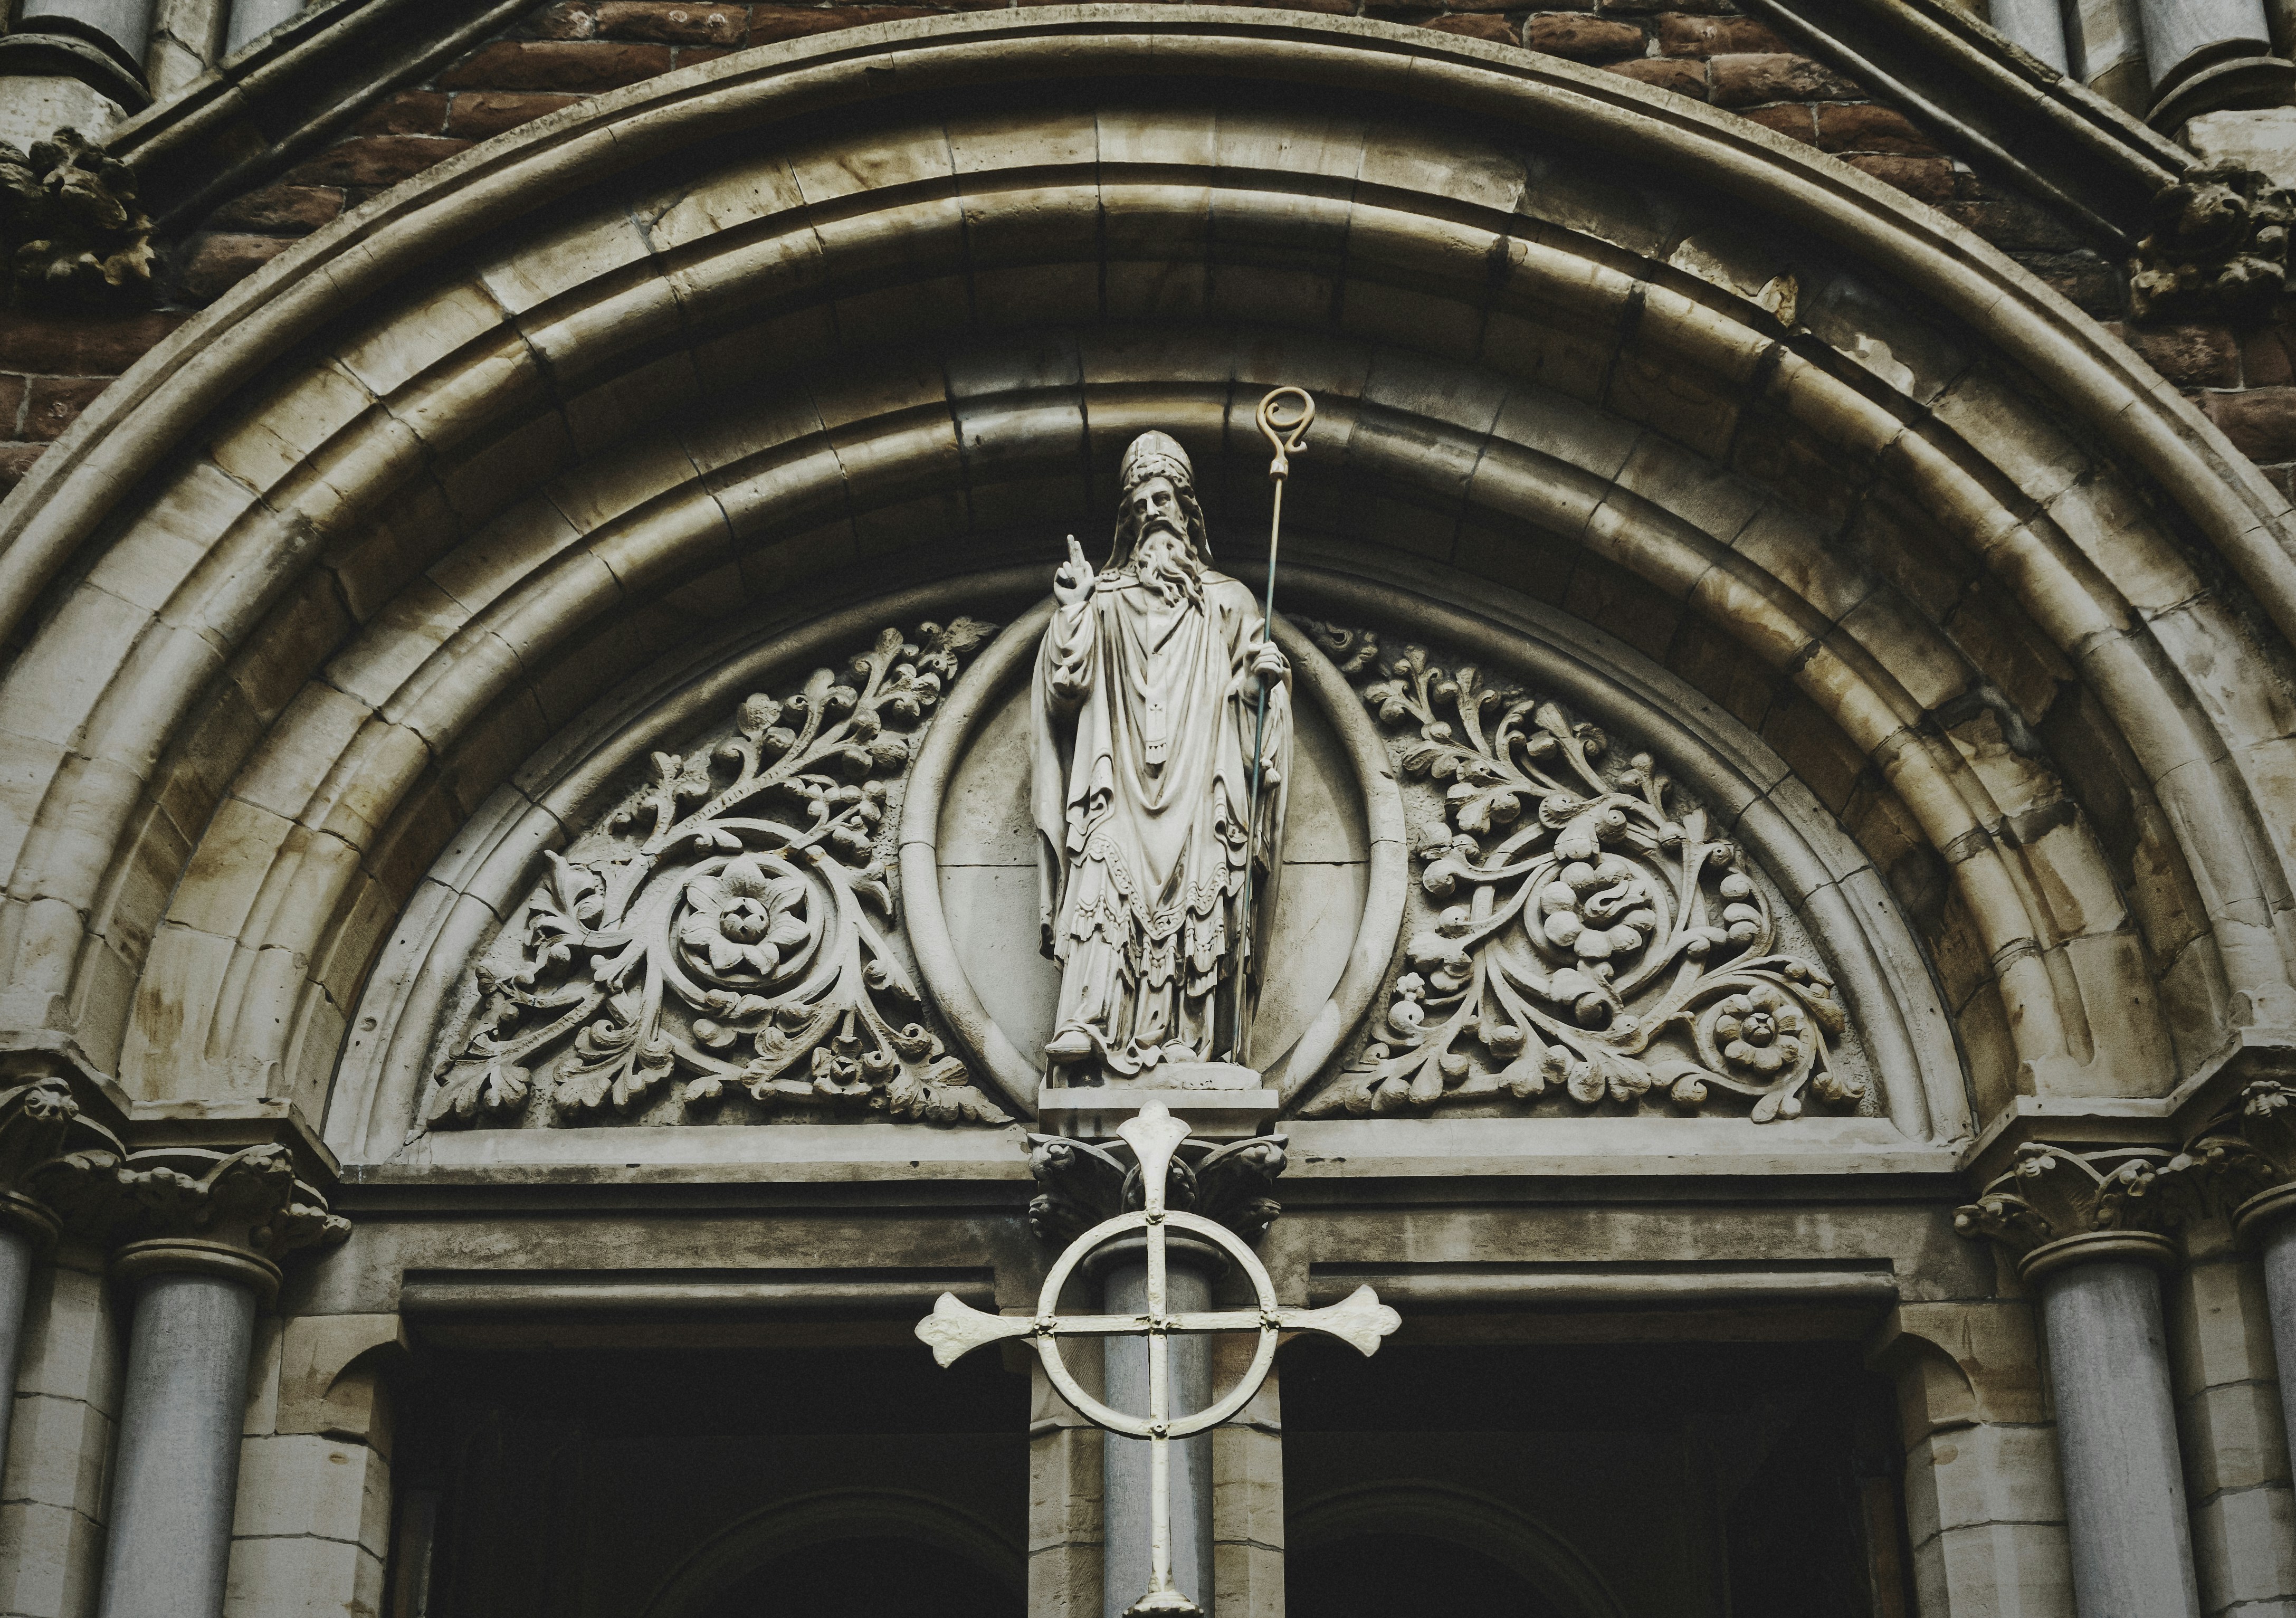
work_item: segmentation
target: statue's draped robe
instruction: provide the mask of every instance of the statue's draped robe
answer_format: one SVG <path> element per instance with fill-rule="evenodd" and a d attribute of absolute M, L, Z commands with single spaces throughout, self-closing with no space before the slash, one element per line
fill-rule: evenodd
<path fill-rule="evenodd" d="M 1054 1031 L 1086 1030 L 1108 1072 L 1128 1076 L 1160 1061 L 1206 1061 L 1225 1055 L 1233 1040 L 1235 998 L 1247 983 L 1252 941 L 1241 936 L 1239 909 L 1247 860 L 1256 858 L 1253 933 L 1272 905 L 1272 874 L 1289 776 L 1290 694 L 1280 681 L 1269 680 L 1264 754 L 1276 778 L 1262 783 L 1258 848 L 1246 832 L 1257 700 L 1235 690 L 1263 645 L 1260 606 L 1240 582 L 1210 570 L 1202 572 L 1202 604 L 1166 602 L 1124 571 L 1102 573 L 1088 601 L 1058 607 L 1040 647 L 1034 683 L 1032 807 L 1043 858 L 1043 915 L 1047 950 L 1063 969 Z"/>

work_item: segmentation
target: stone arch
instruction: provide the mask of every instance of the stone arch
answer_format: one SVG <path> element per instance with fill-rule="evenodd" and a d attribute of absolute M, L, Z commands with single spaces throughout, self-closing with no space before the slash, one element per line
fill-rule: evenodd
<path fill-rule="evenodd" d="M 1405 1480 L 1370 1484 L 1317 1496 L 1290 1513 L 1286 1524 L 1287 1550 L 1305 1553 L 1358 1533 L 1407 1533 L 1472 1550 L 1510 1569 L 1560 1611 L 1577 1618 L 1622 1618 L 1624 1609 L 1596 1571 L 1569 1541 L 1532 1517 L 1489 1496 L 1446 1483 Z"/>
<path fill-rule="evenodd" d="M 746 1573 L 793 1552 L 839 1540 L 866 1537 L 909 1540 L 946 1551 L 972 1564 L 1019 1599 L 1026 1594 L 1026 1559 L 1022 1551 L 979 1519 L 945 1502 L 910 1491 L 849 1488 L 807 1494 L 759 1508 L 719 1531 L 694 1550 L 668 1575 L 641 1611 L 641 1618 L 686 1618 L 707 1610 L 709 1603 Z"/>
<path fill-rule="evenodd" d="M 685 616 L 1013 557 L 1014 532 L 1095 502 L 1107 445 L 1148 423 L 1174 427 L 1230 494 L 1257 476 L 1249 404 L 1277 380 L 1317 389 L 1330 482 L 1295 494 L 1294 518 L 1343 571 L 1541 592 L 1567 557 L 1573 611 L 1619 633 L 1693 622 L 1760 686 L 1790 763 L 1917 910 L 1986 1114 L 2017 1093 L 2163 1096 L 2248 1029 L 2296 1019 L 2285 946 L 2292 838 L 2255 805 L 2288 772 L 2296 719 L 2269 631 L 2296 628 L 2287 503 L 2134 357 L 1982 243 L 1863 177 L 1752 126 L 1570 64 L 1354 20 L 1103 7 L 925 20 L 741 53 L 574 108 L 448 161 L 282 257 L 148 357 L 88 412 L 0 514 L 0 622 L 21 650 L 0 694 L 16 834 L 0 950 L 10 1023 L 82 1052 L 141 1098 L 285 1096 L 322 1112 L 351 1005 L 427 868 L 580 710 L 665 652 Z"/>

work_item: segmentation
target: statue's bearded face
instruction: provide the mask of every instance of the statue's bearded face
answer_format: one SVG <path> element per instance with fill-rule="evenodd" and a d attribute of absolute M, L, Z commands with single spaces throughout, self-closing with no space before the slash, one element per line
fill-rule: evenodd
<path fill-rule="evenodd" d="M 1187 526 L 1174 483 L 1163 476 L 1146 479 L 1127 495 L 1125 514 L 1134 531 L 1132 555 L 1134 571 L 1139 581 L 1169 603 L 1201 600 L 1201 567 L 1187 537 Z"/>

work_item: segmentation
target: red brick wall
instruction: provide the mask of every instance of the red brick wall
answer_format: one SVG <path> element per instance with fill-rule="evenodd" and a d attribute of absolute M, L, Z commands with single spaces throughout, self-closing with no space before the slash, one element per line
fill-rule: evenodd
<path fill-rule="evenodd" d="M 689 4 L 681 0 L 556 0 L 451 64 L 429 83 L 403 90 L 376 108 L 348 137 L 302 162 L 273 185 L 222 206 L 171 253 L 161 300 L 171 310 L 201 308 L 291 243 L 369 197 L 483 138 L 594 94 L 741 48 L 872 22 L 955 10 L 1002 9 L 1013 0 L 947 0 L 935 4 Z M 1905 119 L 1815 62 L 1789 53 L 1775 35 L 1723 0 L 1585 0 L 1576 7 L 1527 10 L 1496 0 L 1414 6 L 1372 0 L 1287 0 L 1293 8 L 1365 14 L 1547 52 L 1712 103 L 1830 152 L 1962 219 L 2102 317 L 2122 310 L 2120 271 L 2041 209 L 1956 165 Z M 166 316 L 33 318 L 0 314 L 0 493 L 5 493 L 92 394 L 174 324 Z"/>

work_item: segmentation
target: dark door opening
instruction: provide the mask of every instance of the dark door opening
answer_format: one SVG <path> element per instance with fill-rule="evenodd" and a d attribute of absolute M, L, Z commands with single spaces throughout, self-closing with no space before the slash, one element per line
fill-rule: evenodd
<path fill-rule="evenodd" d="M 766 1564 L 720 1595 L 700 1618 L 889 1618 L 891 1614 L 931 1614 L 937 1618 L 1015 1618 L 1015 1601 L 987 1572 L 945 1548 L 908 1540 L 854 1538 L 825 1540 Z"/>

